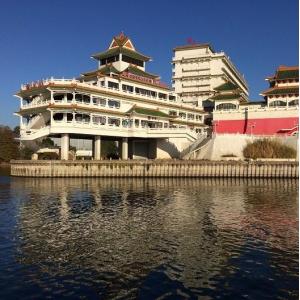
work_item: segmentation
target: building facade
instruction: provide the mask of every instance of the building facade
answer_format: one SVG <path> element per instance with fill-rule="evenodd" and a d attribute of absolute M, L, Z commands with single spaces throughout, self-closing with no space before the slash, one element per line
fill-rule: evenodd
<path fill-rule="evenodd" d="M 180 46 L 173 49 L 174 55 L 172 62 L 172 86 L 176 94 L 181 98 L 184 103 L 191 103 L 196 106 L 201 107 L 205 106 L 205 101 L 215 94 L 215 88 L 229 81 L 239 87 L 246 97 L 248 96 L 248 86 L 245 79 L 236 68 L 227 55 L 223 52 L 215 52 L 213 48 L 208 44 L 189 44 L 191 45 Z"/>
<path fill-rule="evenodd" d="M 61 159 L 65 160 L 69 158 L 69 152 L 70 138 L 84 138 L 93 140 L 93 159 L 101 159 L 101 141 L 106 139 L 117 140 L 120 146 L 120 154 L 123 159 L 132 158 L 164 158 L 179 157 L 182 150 L 197 140 L 207 127 L 204 123 L 204 111 L 199 107 L 194 107 L 188 104 L 181 103 L 175 93 L 166 85 L 161 82 L 159 76 L 146 72 L 146 64 L 150 59 L 150 57 L 140 53 L 136 50 L 131 40 L 122 33 L 113 38 L 107 50 L 91 56 L 99 63 L 97 69 L 83 73 L 77 79 L 48 79 L 22 85 L 21 89 L 16 95 L 20 100 L 20 110 L 16 113 L 20 118 L 20 138 L 24 141 L 47 137 L 60 138 L 61 149 L 60 153 Z"/>
<path fill-rule="evenodd" d="M 258 102 L 249 102 L 243 101 L 241 94 L 237 93 L 233 86 L 225 93 L 224 91 L 220 92 L 212 98 L 216 101 L 213 113 L 213 132 L 217 134 L 224 134 L 228 133 L 237 134 L 262 135 L 293 135 L 298 134 L 299 120 L 299 111 L 298 107 L 299 99 L 299 66 L 292 67 L 280 66 L 276 71 L 274 75 L 265 79 L 269 82 L 270 87 L 261 93 L 265 100 Z"/>

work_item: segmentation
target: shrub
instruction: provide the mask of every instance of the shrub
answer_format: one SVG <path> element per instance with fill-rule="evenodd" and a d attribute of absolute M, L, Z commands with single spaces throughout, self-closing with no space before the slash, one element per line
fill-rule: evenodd
<path fill-rule="evenodd" d="M 248 143 L 246 147 L 244 148 L 243 153 L 244 157 L 247 158 L 255 159 L 260 158 L 296 158 L 297 152 L 296 154 L 296 150 L 275 140 L 268 139 L 264 138 L 266 139 L 259 139 L 255 141 L 252 143 Z"/>

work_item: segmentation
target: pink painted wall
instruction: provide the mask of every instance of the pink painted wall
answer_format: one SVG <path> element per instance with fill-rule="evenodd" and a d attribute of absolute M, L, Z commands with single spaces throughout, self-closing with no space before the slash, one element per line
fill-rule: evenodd
<path fill-rule="evenodd" d="M 213 122 L 213 131 L 216 133 L 236 133 L 245 134 L 264 135 L 285 134 L 289 134 L 289 135 L 298 130 L 297 126 L 298 126 L 298 117 L 291 117 L 289 118 L 269 118 L 259 119 L 237 120 L 221 120 Z M 291 129 L 289 130 L 284 130 L 282 129 Z"/>

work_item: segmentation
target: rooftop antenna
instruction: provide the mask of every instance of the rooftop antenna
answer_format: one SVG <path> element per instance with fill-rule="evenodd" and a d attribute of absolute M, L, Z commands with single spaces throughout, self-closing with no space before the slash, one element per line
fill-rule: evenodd
<path fill-rule="evenodd" d="M 191 45 L 195 45 L 196 43 L 196 42 L 192 37 L 188 37 L 187 40 L 187 44 Z"/>

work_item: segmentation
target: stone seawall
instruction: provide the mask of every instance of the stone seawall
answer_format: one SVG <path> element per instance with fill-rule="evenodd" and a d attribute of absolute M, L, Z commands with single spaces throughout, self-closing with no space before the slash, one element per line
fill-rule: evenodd
<path fill-rule="evenodd" d="M 134 160 L 130 161 L 11 161 L 11 175 L 23 177 L 219 177 L 250 178 L 298 178 L 298 162 L 265 162 L 259 161 L 253 162 L 231 161 L 201 161 L 197 160 L 193 161 L 169 160 L 149 160 L 137 161 Z"/>

